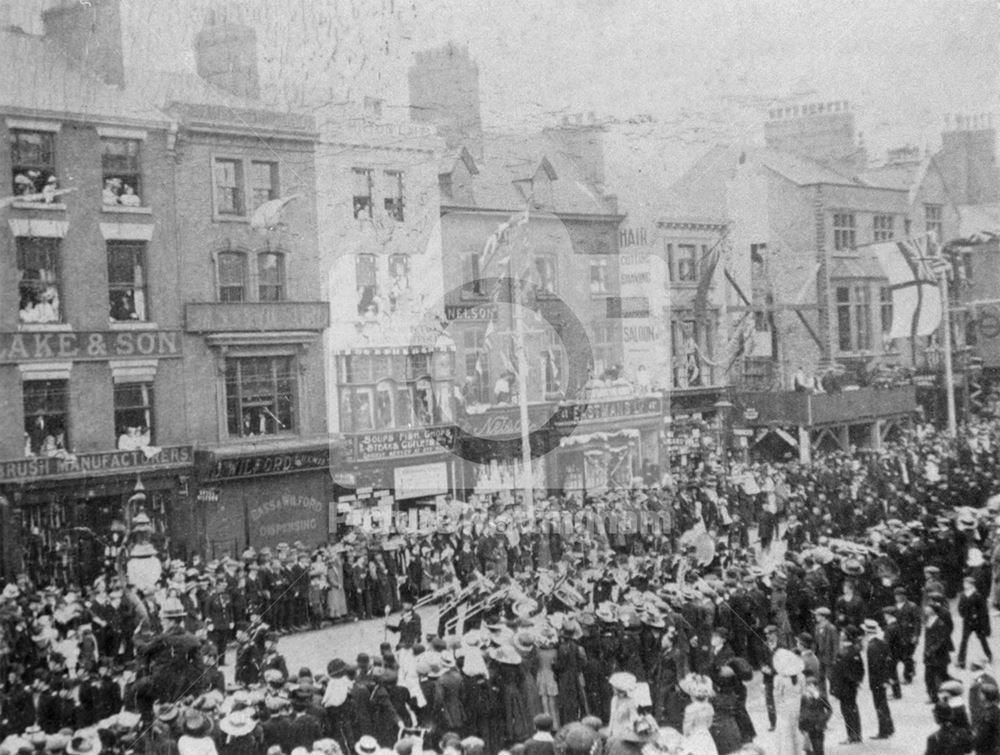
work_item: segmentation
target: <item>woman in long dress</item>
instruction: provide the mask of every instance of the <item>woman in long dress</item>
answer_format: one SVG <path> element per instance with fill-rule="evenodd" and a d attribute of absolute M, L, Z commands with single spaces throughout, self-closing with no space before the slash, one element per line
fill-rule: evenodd
<path fill-rule="evenodd" d="M 714 718 L 714 709 L 709 700 L 713 693 L 711 681 L 707 677 L 697 674 L 689 674 L 681 683 L 682 689 L 693 699 L 684 710 L 683 732 L 685 745 L 693 755 L 719 755 L 710 729 Z"/>
<path fill-rule="evenodd" d="M 336 621 L 347 615 L 348 611 L 347 607 L 346 592 L 344 581 L 343 560 L 339 551 L 331 550 L 328 557 L 327 581 L 329 585 L 327 596 L 327 610 L 329 617 Z"/>
<path fill-rule="evenodd" d="M 558 701 L 559 689 L 554 671 L 554 667 L 558 652 L 556 648 L 558 640 L 558 634 L 553 630 L 539 635 L 537 649 L 538 669 L 536 673 L 536 682 L 543 712 L 552 716 L 555 730 L 558 730 L 561 726 Z"/>
<path fill-rule="evenodd" d="M 774 700 L 776 713 L 775 744 L 775 755 L 801 755 L 803 751 L 803 736 L 799 728 L 800 706 L 803 693 L 803 675 L 804 665 L 802 659 L 791 651 L 782 648 L 775 651 L 772 661 L 772 667 L 775 671 L 774 688 Z"/>

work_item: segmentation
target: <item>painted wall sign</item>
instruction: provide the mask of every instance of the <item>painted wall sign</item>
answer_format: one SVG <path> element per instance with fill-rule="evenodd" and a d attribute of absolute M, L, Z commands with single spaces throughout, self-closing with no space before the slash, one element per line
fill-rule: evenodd
<path fill-rule="evenodd" d="M 599 402 L 584 402 L 561 405 L 558 409 L 556 415 L 556 424 L 577 424 L 589 422 L 597 422 L 627 418 L 660 417 L 662 413 L 662 399 L 658 396 L 641 397 Z"/>
<path fill-rule="evenodd" d="M 177 331 L 120 331 L 0 332 L 0 363 L 21 363 L 43 361 L 100 361 L 136 358 L 169 358 L 182 356 L 182 342 L 181 333 Z"/>
<path fill-rule="evenodd" d="M 399 467 L 394 470 L 394 480 L 395 498 L 398 500 L 435 495 L 448 492 L 448 483 L 447 466 L 445 462 L 436 462 L 427 464 Z"/>
<path fill-rule="evenodd" d="M 131 473 L 192 464 L 194 456 L 191 446 L 171 446 L 160 448 L 159 452 L 149 458 L 143 451 L 115 451 L 80 454 L 65 458 L 39 457 L 0 461 L 0 482 L 26 480 L 68 475 L 84 475 L 124 473 Z"/>
<path fill-rule="evenodd" d="M 330 452 L 328 448 L 286 452 L 243 457 L 216 459 L 204 476 L 205 480 L 235 479 L 310 471 L 326 470 L 330 462 Z"/>
<path fill-rule="evenodd" d="M 488 321 L 497 319 L 497 308 L 491 304 L 450 304 L 445 306 L 445 319 L 449 321 Z"/>
<path fill-rule="evenodd" d="M 454 448 L 456 431 L 451 425 L 443 427 L 431 427 L 362 434 L 354 437 L 354 461 L 370 461 L 417 456 L 436 453 Z"/>

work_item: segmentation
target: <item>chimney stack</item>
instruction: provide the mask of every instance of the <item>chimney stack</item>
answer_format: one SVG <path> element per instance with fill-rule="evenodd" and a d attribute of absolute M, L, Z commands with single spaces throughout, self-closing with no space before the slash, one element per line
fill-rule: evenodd
<path fill-rule="evenodd" d="M 45 37 L 53 42 L 73 61 L 97 76 L 107 84 L 124 88 L 125 82 L 120 6 L 120 0 L 90 0 L 86 2 L 71 0 L 43 11 L 42 18 Z"/>
<path fill-rule="evenodd" d="M 471 58 L 467 47 L 449 43 L 441 47 L 418 52 L 408 74 L 411 121 L 434 125 L 450 150 L 465 146 L 476 159 L 483 156 L 483 136 L 481 118 L 479 76 L 478 64 Z"/>
<path fill-rule="evenodd" d="M 997 140 L 991 114 L 979 114 L 972 116 L 954 115 L 954 128 L 948 128 L 942 135 L 942 146 L 935 159 L 949 189 L 958 203 L 966 204 L 982 204 L 1000 201 L 1000 167 L 997 162 Z M 946 118 L 946 127 L 951 126 L 950 119 Z"/>
<path fill-rule="evenodd" d="M 545 134 L 558 143 L 560 149 L 576 162 L 582 170 L 585 178 L 595 188 L 602 189 L 605 181 L 605 160 L 604 137 L 605 127 L 599 123 L 592 111 L 585 116 L 581 112 L 568 116 L 564 116 L 558 126 L 545 129 Z"/>
<path fill-rule="evenodd" d="M 198 75 L 210 84 L 238 96 L 257 100 L 260 96 L 256 35 L 254 29 L 239 22 L 236 14 L 212 10 L 206 14 L 204 26 L 195 39 L 196 66 Z"/>

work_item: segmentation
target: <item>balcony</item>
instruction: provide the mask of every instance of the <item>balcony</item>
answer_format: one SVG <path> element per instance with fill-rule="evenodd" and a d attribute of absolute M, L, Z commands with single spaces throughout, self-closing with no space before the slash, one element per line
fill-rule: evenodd
<path fill-rule="evenodd" d="M 908 415 L 916 410 L 916 394 L 913 385 L 886 389 L 864 388 L 833 394 L 809 394 L 790 391 L 770 392 L 744 392 L 737 395 L 735 417 L 741 417 L 749 426 L 762 426 L 773 425 L 810 427 L 827 425 L 865 423 L 881 418 Z"/>
<path fill-rule="evenodd" d="M 212 333 L 255 332 L 259 333 L 278 332 L 322 332 L 329 324 L 329 306 L 326 302 L 290 301 L 286 302 L 241 302 L 237 303 L 215 302 L 190 302 L 185 305 L 185 331 L 189 333 Z"/>

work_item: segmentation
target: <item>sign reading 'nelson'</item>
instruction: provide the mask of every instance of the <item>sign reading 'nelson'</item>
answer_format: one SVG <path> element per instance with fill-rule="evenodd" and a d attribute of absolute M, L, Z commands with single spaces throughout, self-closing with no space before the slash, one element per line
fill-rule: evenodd
<path fill-rule="evenodd" d="M 58 360 L 73 361 L 97 361 L 113 359 L 181 357 L 182 353 L 182 335 L 176 331 L 115 331 L 111 332 L 77 331 L 58 332 L 0 332 L 0 364 Z"/>

